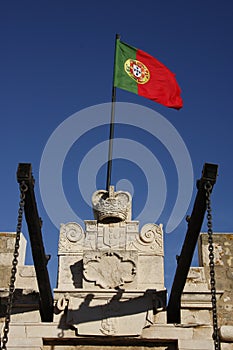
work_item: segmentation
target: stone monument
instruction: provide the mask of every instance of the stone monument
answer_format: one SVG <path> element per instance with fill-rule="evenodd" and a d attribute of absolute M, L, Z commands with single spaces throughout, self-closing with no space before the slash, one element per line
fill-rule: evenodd
<path fill-rule="evenodd" d="M 131 194 L 121 191 L 115 192 L 112 185 L 108 192 L 103 190 L 95 192 L 92 198 L 93 209 L 95 220 L 85 220 L 85 230 L 79 224 L 71 222 L 61 225 L 58 254 L 59 258 L 58 285 L 54 292 L 54 297 L 56 301 L 57 317 L 61 318 L 61 312 L 64 324 L 74 327 L 78 335 L 136 336 L 141 334 L 143 328 L 156 322 L 165 323 L 166 291 L 164 285 L 164 266 L 163 233 L 162 225 L 146 224 L 139 232 L 139 222 L 131 219 L 132 203 Z"/>
<path fill-rule="evenodd" d="M 94 219 L 84 221 L 84 228 L 72 221 L 61 225 L 59 235 L 58 258 L 58 273 L 57 286 L 54 290 L 54 316 L 52 322 L 42 322 L 39 311 L 40 299 L 34 267 L 24 265 L 26 242 L 22 235 L 9 335 L 8 350 L 97 350 L 147 350 L 151 349 L 162 350 L 214 350 L 212 318 L 212 308 L 208 266 L 208 238 L 206 234 L 201 235 L 199 241 L 200 267 L 190 267 L 181 299 L 180 323 L 168 323 L 166 315 L 166 290 L 164 284 L 164 250 L 162 225 L 146 224 L 140 229 L 138 221 L 132 220 L 132 200 L 129 192 L 115 191 L 113 186 L 107 191 L 101 190 L 94 193 L 92 199 Z M 232 234 L 214 234 L 215 257 L 218 312 L 220 330 L 221 350 L 233 350 L 232 293 L 232 263 L 233 241 Z M 1 337 L 3 332 L 9 281 L 15 237 L 15 233 L 2 232 L 0 236 L 0 314 Z"/>

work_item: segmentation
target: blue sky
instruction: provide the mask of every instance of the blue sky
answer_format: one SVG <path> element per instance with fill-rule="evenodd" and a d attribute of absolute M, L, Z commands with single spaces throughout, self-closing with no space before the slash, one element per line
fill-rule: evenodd
<path fill-rule="evenodd" d="M 43 220 L 43 233 L 46 252 L 52 254 L 49 269 L 53 287 L 56 281 L 58 229 L 54 226 L 44 207 L 39 188 L 39 171 L 42 154 L 49 137 L 60 124 L 73 114 L 91 106 L 110 102 L 112 81 L 115 33 L 120 33 L 122 40 L 153 55 L 173 71 L 181 88 L 184 107 L 179 112 L 162 106 L 144 98 L 122 90 L 117 89 L 117 101 L 138 104 L 149 108 L 159 113 L 171 123 L 181 136 L 189 152 L 192 162 L 195 180 L 200 178 L 202 167 L 205 162 L 219 164 L 219 175 L 213 194 L 213 206 L 214 228 L 215 232 L 233 232 L 233 199 L 232 128 L 233 124 L 232 111 L 233 51 L 232 47 L 233 29 L 233 5 L 231 1 L 137 1 L 132 2 L 88 1 L 8 1 L 0 2 L 1 63 L 0 99 L 1 133 L 0 143 L 1 161 L 1 212 L 0 231 L 15 231 L 18 202 L 18 186 L 16 180 L 17 164 L 23 162 L 32 163 L 36 184 L 35 188 L 39 212 Z M 92 130 L 75 143 L 68 154 L 64 164 L 63 175 L 64 192 L 71 206 L 84 219 L 92 219 L 92 213 L 81 197 L 77 182 L 77 174 L 81 160 L 90 149 L 108 138 L 108 127 L 100 125 L 98 129 Z M 117 124 L 116 137 L 133 139 L 148 148 L 158 159 L 166 176 L 168 193 L 164 211 L 158 221 L 165 225 L 174 204 L 177 190 L 177 174 L 171 157 L 158 140 L 138 129 Z M 147 184 L 147 168 L 140 169 L 132 161 L 118 159 L 113 164 L 113 184 L 127 178 L 134 185 L 134 215 L 140 211 L 152 184 Z M 186 230 L 186 223 L 184 219 L 174 232 L 165 235 L 166 288 L 170 288 L 176 263 L 175 256 L 179 254 Z M 105 188 L 105 168 L 104 163 L 96 177 L 97 187 Z M 192 201 L 186 214 L 190 214 L 196 192 L 194 187 Z M 27 263 L 31 264 L 30 249 L 28 245 Z M 23 232 L 27 238 L 27 228 L 24 222 Z M 48 172 L 48 183 L 54 181 Z M 207 230 L 204 223 L 203 231 Z"/>

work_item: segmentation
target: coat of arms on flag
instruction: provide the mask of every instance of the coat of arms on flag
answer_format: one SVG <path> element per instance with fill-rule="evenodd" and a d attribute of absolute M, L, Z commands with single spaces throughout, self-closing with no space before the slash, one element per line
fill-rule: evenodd
<path fill-rule="evenodd" d="M 139 84 L 145 84 L 150 78 L 150 73 L 147 67 L 141 62 L 137 60 L 129 59 L 128 58 L 125 62 L 124 67 L 125 70 L 128 75 Z"/>

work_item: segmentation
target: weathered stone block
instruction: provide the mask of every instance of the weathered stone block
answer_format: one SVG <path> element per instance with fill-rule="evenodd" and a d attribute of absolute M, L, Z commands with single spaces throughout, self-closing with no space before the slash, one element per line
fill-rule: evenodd
<path fill-rule="evenodd" d="M 184 324 L 189 324 L 198 325 L 196 324 L 203 325 L 207 325 L 211 324 L 212 317 L 211 312 L 211 311 L 207 309 L 208 310 L 203 309 L 201 310 L 200 308 L 196 309 L 190 308 L 192 309 L 181 309 L 181 323 Z"/>
<path fill-rule="evenodd" d="M 225 233 L 214 233 L 213 237 L 215 272 L 216 289 L 224 291 L 223 295 L 219 299 L 217 305 L 218 313 L 219 325 L 233 325 L 233 320 L 232 316 L 233 308 L 233 234 Z M 199 259 L 200 263 L 204 268 L 206 279 L 210 288 L 209 261 L 208 239 L 208 235 L 203 233 L 200 237 L 199 242 Z"/>
<path fill-rule="evenodd" d="M 213 329 L 212 325 L 210 326 L 205 326 L 199 325 L 201 326 L 197 326 L 193 327 L 193 339 L 210 339 L 212 342 Z"/>
<path fill-rule="evenodd" d="M 55 339 L 60 337 L 61 333 L 61 328 L 60 330 L 59 325 L 54 322 L 55 323 L 40 323 L 34 324 L 36 323 L 25 324 L 26 331 L 28 339 L 29 338 L 55 338 Z M 74 334 L 74 332 L 71 333 Z"/>
<path fill-rule="evenodd" d="M 222 341 L 227 342 L 233 342 L 233 326 L 229 326 L 229 325 L 227 326 L 225 325 L 220 327 L 220 337 Z"/>
<path fill-rule="evenodd" d="M 0 265 L 3 266 L 10 266 L 12 265 L 13 255 L 15 245 L 15 241 L 16 233 L 14 232 L 0 232 Z M 26 240 L 22 233 L 21 232 L 20 239 L 20 245 L 19 250 L 18 265 L 24 265 L 25 260 L 26 248 Z"/>
<path fill-rule="evenodd" d="M 221 343 L 221 350 L 233 350 L 233 343 Z"/>
<path fill-rule="evenodd" d="M 17 325 L 13 323 L 11 325 L 10 323 L 9 334 L 9 338 L 26 338 L 27 336 L 26 332 L 26 328 L 24 324 L 23 323 L 21 324 L 17 324 Z"/>
<path fill-rule="evenodd" d="M 0 288 L 3 289 L 7 289 L 8 291 L 9 287 L 11 272 L 11 267 L 9 266 L 0 266 Z"/>
<path fill-rule="evenodd" d="M 70 254 L 72 255 L 60 255 L 59 257 L 58 278 L 58 285 L 60 289 L 65 290 L 63 289 L 71 290 L 77 288 L 82 288 L 83 284 L 82 280 L 83 278 L 83 256 L 79 254 L 73 255 L 75 254 Z"/>
<path fill-rule="evenodd" d="M 204 339 L 194 340 L 195 339 L 186 340 L 180 339 L 178 343 L 178 349 L 181 350 L 214 350 L 214 342 L 209 340 Z"/>
<path fill-rule="evenodd" d="M 138 288 L 142 289 L 155 288 L 159 290 L 164 288 L 164 272 L 163 257 L 159 256 L 151 256 L 139 255 L 138 264 Z"/>
<path fill-rule="evenodd" d="M 193 333 L 193 332 L 192 328 L 185 328 L 173 325 L 174 324 L 167 324 L 161 325 L 157 324 L 151 326 L 144 329 L 143 328 L 142 337 L 146 339 L 156 339 L 161 340 L 174 339 L 172 340 L 181 339 L 192 339 Z"/>
<path fill-rule="evenodd" d="M 10 337 L 8 343 L 8 349 L 12 349 L 10 348 L 13 347 L 17 348 L 17 350 L 29 349 L 34 349 L 34 347 L 41 347 L 43 346 L 43 342 L 42 338 L 39 337 L 35 338 L 30 338 L 24 337 L 26 338 L 18 337 Z"/>

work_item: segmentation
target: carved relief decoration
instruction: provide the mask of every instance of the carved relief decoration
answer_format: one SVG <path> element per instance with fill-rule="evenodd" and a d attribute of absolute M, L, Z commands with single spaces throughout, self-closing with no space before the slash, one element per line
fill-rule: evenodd
<path fill-rule="evenodd" d="M 142 227 L 142 228 L 136 240 L 132 242 L 130 242 L 130 246 L 132 249 L 135 248 L 142 252 L 150 253 L 150 252 L 154 254 L 163 255 L 163 234 L 162 225 L 151 224 L 147 224 Z"/>
<path fill-rule="evenodd" d="M 114 250 L 126 250 L 130 242 L 135 240 L 139 233 L 139 222 L 132 221 L 113 223 L 105 224 L 99 223 L 95 220 L 91 221 L 85 221 L 86 226 L 85 233 L 84 250 Z M 132 248 L 135 250 L 137 248 Z"/>
<path fill-rule="evenodd" d="M 125 252 L 97 251 L 95 252 L 84 252 L 83 265 L 84 270 L 83 272 L 85 279 L 90 282 L 93 282 L 103 288 L 108 289 L 113 289 L 121 286 L 125 284 L 133 281 L 136 275 L 137 257 L 136 252 Z"/>
<path fill-rule="evenodd" d="M 115 314 L 120 310 L 120 306 L 115 303 L 112 304 L 111 302 L 107 303 L 102 308 L 102 319 L 100 323 L 100 332 L 104 334 L 105 335 L 110 336 L 117 335 L 119 326 L 118 325 L 118 321 L 119 321 L 117 317 L 113 317 L 111 316 Z"/>
<path fill-rule="evenodd" d="M 104 190 L 100 190 L 95 192 L 92 197 L 92 201 L 95 219 L 96 218 L 100 223 L 109 218 L 114 218 L 120 221 L 124 221 L 127 219 L 131 219 L 131 201 L 132 201 L 130 193 L 121 191 L 114 192 L 114 187 L 110 185 L 109 191 Z"/>
<path fill-rule="evenodd" d="M 76 251 L 80 249 L 83 243 L 84 236 L 84 232 L 82 228 L 79 224 L 71 222 L 66 224 L 61 224 L 60 230 L 59 249 L 59 253 Z"/>

